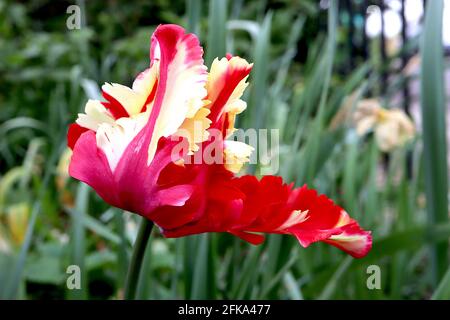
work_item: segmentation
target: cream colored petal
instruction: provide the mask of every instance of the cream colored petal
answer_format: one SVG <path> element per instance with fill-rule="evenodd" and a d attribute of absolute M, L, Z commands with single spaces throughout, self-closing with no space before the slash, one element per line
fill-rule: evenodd
<path fill-rule="evenodd" d="M 244 164 L 249 161 L 250 156 L 254 149 L 254 148 L 242 142 L 236 141 L 230 141 L 228 140 L 224 142 L 224 152 L 225 168 L 234 173 L 238 173 L 241 169 Z"/>
<path fill-rule="evenodd" d="M 415 132 L 415 128 L 413 123 L 410 119 L 402 110 L 398 109 L 393 109 L 391 110 L 384 110 L 383 115 L 378 122 L 376 130 L 376 139 L 380 149 L 383 151 L 388 152 L 396 148 L 402 146 L 406 142 L 414 137 Z"/>
<path fill-rule="evenodd" d="M 191 66 L 185 65 L 186 54 L 184 46 L 180 45 L 176 58 L 171 63 L 170 70 L 179 70 L 176 72 L 169 72 L 166 91 L 164 95 L 164 101 L 157 122 L 159 131 L 161 129 L 161 136 L 168 136 L 176 132 L 187 116 L 188 112 L 194 112 L 189 108 L 200 109 L 203 105 L 203 99 L 207 93 L 205 87 L 206 74 L 205 73 L 206 67 L 200 64 Z"/>
<path fill-rule="evenodd" d="M 414 124 L 410 118 L 401 110 L 397 109 L 393 109 L 391 112 L 391 117 L 393 121 L 397 121 L 399 128 L 400 141 L 402 144 L 408 141 L 414 137 L 415 133 L 415 128 Z"/>
<path fill-rule="evenodd" d="M 105 123 L 113 124 L 115 120 L 112 116 L 102 104 L 97 100 L 93 100 L 89 99 L 85 107 L 85 112 L 83 115 L 82 113 L 78 114 L 78 118 L 76 121 L 76 123 L 85 128 L 95 131 L 97 131 L 100 124 Z"/>
<path fill-rule="evenodd" d="M 366 134 L 375 127 L 375 117 L 371 116 L 368 116 L 368 117 L 360 119 L 356 124 L 356 131 L 359 136 L 362 136 Z"/>
<path fill-rule="evenodd" d="M 351 219 L 349 215 L 345 210 L 341 210 L 341 214 L 337 223 L 334 228 L 338 228 L 348 224 L 351 222 Z"/>
<path fill-rule="evenodd" d="M 157 79 L 158 67 L 158 63 L 155 63 L 151 68 L 147 69 L 137 76 L 137 77 L 133 83 L 132 88 L 116 83 L 106 83 L 102 86 L 102 90 L 115 99 L 125 108 L 129 115 L 136 115 L 140 113 L 148 97 L 151 93 Z"/>
<path fill-rule="evenodd" d="M 286 221 L 279 227 L 276 229 L 280 231 L 288 228 L 303 222 L 307 220 L 308 218 L 308 210 L 304 211 L 298 210 L 294 210 Z"/>
<path fill-rule="evenodd" d="M 147 121 L 149 113 L 147 112 L 127 119 L 126 117 L 118 119 L 114 124 L 104 123 L 99 126 L 96 135 L 97 146 L 102 149 L 106 156 L 111 169 L 114 173 L 114 171 L 128 145 L 141 130 L 145 125 Z"/>
<path fill-rule="evenodd" d="M 134 81 L 132 85 L 132 90 L 135 92 L 139 93 L 144 94 L 147 96 L 152 92 L 156 79 L 157 79 L 158 65 L 156 62 L 152 67 L 145 70 L 138 75 Z"/>
<path fill-rule="evenodd" d="M 241 99 L 237 99 L 232 103 L 227 105 L 228 119 L 228 126 L 226 129 L 226 138 L 230 137 L 236 130 L 235 126 L 236 116 L 238 114 L 242 112 L 246 109 L 247 105 L 247 103 Z"/>
<path fill-rule="evenodd" d="M 244 59 L 236 56 L 228 60 L 226 57 L 219 60 L 217 58 L 213 61 L 208 78 L 206 86 L 209 100 L 215 101 L 226 84 L 225 81 L 226 75 L 229 70 L 250 68 L 254 64 L 250 64 Z M 231 112 L 239 113 L 245 110 L 246 104 L 240 99 L 249 83 L 246 82 L 249 76 L 247 76 L 239 82 L 228 99 L 224 107 L 224 112 Z"/>
<path fill-rule="evenodd" d="M 168 61 L 167 71 L 165 70 L 167 78 L 161 108 L 156 121 L 149 149 L 149 163 L 153 159 L 160 137 L 167 137 L 176 133 L 187 117 L 193 117 L 204 104 L 203 100 L 207 94 L 205 87 L 207 77 L 206 66 L 203 65 L 203 60 L 197 56 L 197 46 L 192 47 L 189 39 L 193 40 L 191 36 L 179 38 L 175 53 L 172 60 Z"/>
<path fill-rule="evenodd" d="M 378 145 L 381 150 L 385 152 L 389 152 L 399 145 L 399 127 L 397 123 L 393 121 L 385 121 L 377 126 L 375 130 L 375 137 Z"/>
<path fill-rule="evenodd" d="M 227 104 L 224 111 L 226 112 L 230 112 L 235 114 L 239 114 L 246 110 L 247 104 L 246 102 L 240 99 L 236 99 L 231 102 Z"/>
<path fill-rule="evenodd" d="M 225 58 L 220 59 L 215 58 L 211 66 L 210 71 L 207 78 L 206 89 L 208 93 L 208 96 L 211 101 L 215 101 L 217 98 L 224 85 L 223 79 L 223 75 L 227 72 L 228 64 L 228 60 Z"/>
<path fill-rule="evenodd" d="M 206 108 L 202 108 L 197 111 L 194 117 L 190 118 L 186 118 L 182 125 L 180 127 L 174 135 L 187 138 L 189 142 L 189 149 L 191 154 L 199 149 L 198 144 L 208 139 L 209 134 L 207 130 L 210 126 L 211 122 L 207 117 L 211 111 Z"/>

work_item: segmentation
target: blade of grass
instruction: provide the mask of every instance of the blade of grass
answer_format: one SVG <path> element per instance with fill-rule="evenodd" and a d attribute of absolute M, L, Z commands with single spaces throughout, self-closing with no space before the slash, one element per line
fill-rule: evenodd
<path fill-rule="evenodd" d="M 261 246 L 256 247 L 252 246 L 253 247 L 249 247 L 249 252 L 245 255 L 246 259 L 243 265 L 239 275 L 234 282 L 231 291 L 230 298 L 234 299 L 238 299 L 244 296 L 248 288 L 251 278 L 252 274 L 256 274 L 255 270 L 257 270 L 259 258 L 261 253 Z M 242 260 L 242 257 L 239 258 Z"/>
<path fill-rule="evenodd" d="M 201 9 L 201 5 L 202 1 L 200 0 L 187 0 L 186 2 L 187 20 L 187 30 L 190 32 L 196 34 L 200 39 L 200 29 Z"/>
<path fill-rule="evenodd" d="M 267 261 L 264 265 L 262 279 L 262 291 L 270 291 L 267 289 L 277 270 L 277 268 L 282 241 L 282 237 L 278 235 L 270 235 L 270 237 L 268 240 L 268 244 L 266 252 L 267 256 Z"/>
<path fill-rule="evenodd" d="M 369 153 L 370 161 L 369 176 L 367 184 L 367 194 L 364 211 L 365 212 L 364 219 L 365 224 L 367 227 L 372 226 L 374 222 L 377 218 L 377 214 L 380 205 L 379 200 L 377 189 L 378 168 L 379 150 L 375 140 L 374 139 L 370 142 Z"/>
<path fill-rule="evenodd" d="M 180 281 L 181 283 L 180 275 L 182 275 L 182 271 L 183 265 L 182 266 L 183 252 L 184 243 L 182 240 L 184 239 L 175 239 L 175 258 L 173 272 L 171 279 L 171 287 L 172 293 L 171 295 L 172 299 L 176 299 L 178 294 L 178 289 Z"/>
<path fill-rule="evenodd" d="M 195 263 L 195 254 L 197 246 L 197 242 L 198 238 L 197 236 L 191 236 L 180 239 L 183 241 L 183 257 L 184 255 L 183 264 L 184 294 L 184 299 L 190 299 L 193 288 L 192 289 L 193 283 L 192 284 L 193 278 Z"/>
<path fill-rule="evenodd" d="M 450 268 L 448 268 L 448 269 L 438 286 L 436 290 L 434 292 L 431 298 L 433 300 L 437 300 L 450 299 Z"/>
<path fill-rule="evenodd" d="M 355 168 L 357 167 L 358 159 L 358 142 L 355 134 L 348 137 L 348 142 L 346 146 L 345 159 L 345 164 L 343 176 L 343 189 L 345 190 L 343 196 L 345 200 L 345 206 L 346 210 L 354 215 L 358 213 L 357 206 L 357 186 L 355 181 L 356 179 L 356 173 Z M 356 219 L 360 217 L 355 216 Z"/>
<path fill-rule="evenodd" d="M 261 27 L 261 31 L 260 32 L 255 40 L 253 57 L 254 67 L 252 71 L 252 76 L 253 82 L 249 99 L 249 115 L 253 121 L 253 128 L 258 129 L 262 128 L 267 111 L 267 105 L 265 100 L 268 84 L 268 80 L 270 61 L 269 57 L 270 35 L 272 20 L 272 14 L 270 11 L 266 16 Z"/>
<path fill-rule="evenodd" d="M 420 50 L 421 58 L 421 102 L 425 171 L 425 179 L 427 206 L 430 225 L 438 223 L 444 223 L 448 221 L 448 180 L 446 132 L 446 112 L 444 86 L 444 72 L 442 38 L 443 0 L 427 1 L 424 31 Z M 435 244 L 431 249 L 432 255 L 433 277 L 436 284 L 444 274 L 448 265 L 448 240 Z"/>
<path fill-rule="evenodd" d="M 119 236 L 99 221 L 93 217 L 89 215 L 85 215 L 83 216 L 83 220 L 82 222 L 85 228 L 102 237 L 107 240 L 112 242 L 114 244 L 120 244 L 121 240 Z M 76 208 L 74 209 L 68 209 L 66 210 L 70 213 L 71 217 L 73 217 L 78 214 Z"/>
<path fill-rule="evenodd" d="M 260 297 L 262 299 L 266 297 L 269 293 L 281 280 L 284 274 L 294 265 L 298 258 L 297 251 L 294 249 L 293 253 L 290 259 L 286 262 L 284 266 L 279 269 L 277 273 L 274 273 L 272 279 L 271 278 L 266 285 L 265 284 L 261 292 Z"/>
<path fill-rule="evenodd" d="M 223 57 L 226 53 L 226 30 L 227 8 L 228 0 L 210 0 L 209 5 L 209 10 L 208 31 L 207 38 L 206 63 L 207 66 L 210 66 L 213 60 L 217 57 Z"/>
<path fill-rule="evenodd" d="M 291 272 L 288 272 L 284 274 L 283 278 L 283 282 L 291 299 L 294 300 L 303 300 L 303 296 L 299 285 L 295 279 Z"/>
<path fill-rule="evenodd" d="M 118 235 L 117 243 L 118 247 L 117 260 L 118 267 L 117 286 L 118 289 L 122 289 L 125 282 L 129 263 L 128 250 L 128 245 L 125 232 L 125 224 L 123 212 L 121 210 L 113 209 L 115 217 L 114 217 Z M 117 236 L 108 229 L 106 228 L 108 232 L 103 234 L 110 234 L 114 236 Z M 99 228 L 97 228 L 98 233 Z"/>
<path fill-rule="evenodd" d="M 85 266 L 86 244 L 85 228 L 84 224 L 85 214 L 88 208 L 89 192 L 89 186 L 83 183 L 79 183 L 76 198 L 75 209 L 72 213 L 71 218 L 71 242 L 70 240 L 71 248 L 71 264 L 79 267 L 81 272 L 81 288 L 76 290 L 68 290 L 67 295 L 68 299 L 77 299 L 75 300 L 87 299 L 87 272 Z"/>
<path fill-rule="evenodd" d="M 339 282 L 342 277 L 344 274 L 348 269 L 352 263 L 353 262 L 353 258 L 349 256 L 343 260 L 325 287 L 322 291 L 318 298 L 320 300 L 326 300 L 331 298 L 335 292 L 338 287 Z"/>
<path fill-rule="evenodd" d="M 198 240 L 197 255 L 193 276 L 192 285 L 191 299 L 207 299 L 209 296 L 209 292 L 208 287 L 215 286 L 215 282 L 209 284 L 209 280 L 214 277 L 211 275 L 212 271 L 209 267 L 210 263 L 210 251 L 211 251 L 210 247 L 211 243 L 208 234 L 201 234 Z"/>

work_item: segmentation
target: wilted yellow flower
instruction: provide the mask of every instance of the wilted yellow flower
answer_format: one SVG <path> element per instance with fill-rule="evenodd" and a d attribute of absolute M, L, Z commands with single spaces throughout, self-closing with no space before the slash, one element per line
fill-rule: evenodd
<path fill-rule="evenodd" d="M 63 189 L 67 180 L 70 176 L 69 175 L 68 169 L 72 152 L 70 148 L 66 148 L 64 152 L 62 154 L 59 160 L 56 171 L 56 182 L 58 189 Z"/>
<path fill-rule="evenodd" d="M 25 203 L 19 203 L 14 205 L 13 205 L 8 208 L 7 217 L 7 222 L 11 239 L 16 245 L 20 245 L 25 238 L 30 210 L 29 204 Z"/>
<path fill-rule="evenodd" d="M 69 168 L 70 160 L 72 155 L 72 151 L 70 148 L 66 148 L 66 150 L 62 154 L 59 160 L 56 171 L 56 186 L 58 190 L 60 195 L 60 199 L 63 204 L 69 207 L 72 207 L 74 203 L 74 197 L 72 193 L 66 187 L 67 182 L 70 177 L 68 169 Z"/>
<path fill-rule="evenodd" d="M 377 99 L 366 99 L 360 101 L 357 106 L 354 116 L 357 134 L 361 136 L 373 130 L 375 134 L 375 138 L 380 150 L 387 152 L 391 151 L 397 147 L 401 146 L 415 136 L 415 127 L 411 119 L 400 109 L 384 109 Z"/>

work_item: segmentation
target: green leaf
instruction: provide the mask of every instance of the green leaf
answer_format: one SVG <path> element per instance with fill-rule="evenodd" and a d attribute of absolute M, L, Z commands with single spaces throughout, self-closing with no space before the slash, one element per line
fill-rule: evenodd
<path fill-rule="evenodd" d="M 442 36 L 443 0 L 435 0 L 427 2 L 424 31 L 420 50 L 421 60 L 421 102 L 424 154 L 425 168 L 425 186 L 429 224 L 444 223 L 448 220 L 448 170 L 447 165 L 446 120 L 445 89 Z M 432 260 L 435 284 L 444 274 L 448 265 L 448 241 L 446 240 L 435 244 L 432 248 Z"/>
<path fill-rule="evenodd" d="M 60 285 L 65 281 L 66 275 L 64 271 L 62 266 L 60 257 L 46 256 L 41 256 L 31 255 L 28 260 L 24 271 L 24 275 L 26 280 L 39 283 L 48 284 Z"/>
<path fill-rule="evenodd" d="M 226 28 L 227 6 L 228 0 L 209 0 L 209 16 L 208 25 L 207 44 L 206 57 L 205 61 L 207 66 L 210 66 L 213 60 L 217 57 L 222 58 L 226 53 Z"/>
<path fill-rule="evenodd" d="M 431 298 L 433 300 L 446 300 L 450 299 L 450 268 L 448 268 L 447 271 L 433 294 Z"/>
<path fill-rule="evenodd" d="M 188 0 L 186 1 L 187 21 L 187 30 L 190 32 L 196 34 L 200 39 L 200 29 L 201 11 L 201 7 L 202 1 L 200 0 Z"/>
<path fill-rule="evenodd" d="M 87 299 L 87 273 L 85 268 L 86 242 L 86 238 L 84 222 L 88 206 L 89 192 L 89 186 L 80 182 L 78 188 L 74 213 L 71 217 L 71 222 L 72 222 L 70 239 L 71 251 L 71 258 L 70 263 L 79 267 L 82 275 L 81 280 L 81 289 L 77 290 L 68 290 L 67 293 L 69 299 Z"/>

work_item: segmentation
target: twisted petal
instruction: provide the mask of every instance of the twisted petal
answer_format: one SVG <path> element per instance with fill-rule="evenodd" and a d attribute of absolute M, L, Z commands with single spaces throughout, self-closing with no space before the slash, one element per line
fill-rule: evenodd
<path fill-rule="evenodd" d="M 74 148 L 69 170 L 71 176 L 90 185 L 106 202 L 116 207 L 148 217 L 158 206 L 183 206 L 193 192 L 193 187 L 186 183 L 181 183 L 175 178 L 176 186 L 168 185 L 159 185 L 157 181 L 162 170 L 172 162 L 174 156 L 172 152 L 174 146 L 181 141 L 172 141 L 165 138 L 161 138 L 154 160 L 154 164 L 147 166 L 147 159 L 146 152 L 140 152 L 139 147 L 144 138 L 142 131 L 128 146 L 114 171 L 111 170 L 109 161 L 104 151 L 97 147 L 96 134 L 92 131 L 87 131 L 81 135 Z M 179 158 L 183 157 L 180 153 Z"/>
<path fill-rule="evenodd" d="M 150 162 L 156 150 L 157 141 L 162 137 L 166 137 L 175 133 L 182 124 L 188 115 L 194 116 L 199 109 L 203 106 L 203 99 L 206 95 L 205 85 L 207 76 L 206 68 L 203 64 L 203 60 L 202 56 L 203 52 L 197 37 L 192 34 L 185 34 L 183 28 L 175 25 L 163 25 L 158 27 L 152 37 L 151 58 L 153 65 L 159 64 L 159 80 L 154 103 L 150 116 L 148 124 L 148 130 L 152 133 L 151 143 L 149 149 L 149 160 Z"/>
<path fill-rule="evenodd" d="M 370 233 L 360 228 L 356 221 L 350 218 L 345 211 L 324 195 L 318 195 L 315 190 L 309 189 L 305 186 L 294 189 L 289 185 L 283 184 L 281 178 L 272 176 L 265 176 L 259 182 L 254 176 L 245 176 L 221 183 L 221 196 L 217 197 L 217 189 L 207 204 L 206 215 L 194 222 L 172 230 L 163 230 L 166 237 L 177 237 L 195 233 L 208 232 L 229 232 L 253 244 L 258 244 L 263 241 L 265 233 L 289 234 L 295 236 L 302 246 L 306 247 L 315 242 L 322 241 L 337 247 L 355 257 L 360 258 L 366 255 L 371 248 L 372 240 Z"/>
<path fill-rule="evenodd" d="M 246 103 L 240 99 L 247 85 L 246 81 L 253 65 L 249 63 L 245 59 L 229 56 L 220 60 L 216 59 L 213 61 L 206 86 L 208 93 L 207 99 L 212 102 L 209 106 L 211 111 L 210 118 L 213 122 L 212 126 L 224 130 L 229 129 L 234 123 L 234 116 L 246 109 Z M 233 122 L 224 128 L 223 124 L 224 114 L 229 119 L 233 118 Z"/>
<path fill-rule="evenodd" d="M 201 110 L 205 96 L 206 68 L 203 64 L 202 51 L 197 38 L 191 34 L 185 34 L 181 27 L 173 25 L 165 25 L 157 28 L 152 38 L 151 55 L 151 66 L 137 77 L 131 88 L 115 84 L 106 84 L 103 88 L 103 95 L 108 101 L 102 104 L 96 101 L 89 101 L 84 114 L 80 115 L 75 126 L 70 127 L 69 142 L 74 151 L 69 171 L 72 176 L 92 186 L 105 201 L 115 206 L 147 216 L 160 206 L 183 206 L 193 193 L 193 188 L 189 183 L 163 186 L 158 184 L 159 176 L 165 167 L 185 156 L 187 147 L 174 152 L 176 146 L 189 144 L 187 139 L 171 137 L 185 121 L 189 115 L 205 118 L 210 110 Z M 182 177 L 174 179 L 180 181 Z M 204 123 L 209 124 L 205 119 Z"/>
<path fill-rule="evenodd" d="M 74 123 L 69 126 L 69 127 L 67 135 L 67 146 L 71 149 L 73 150 L 75 146 L 76 143 L 81 135 L 85 132 L 89 130 L 89 129 L 82 127 L 79 125 L 75 123 Z"/>

